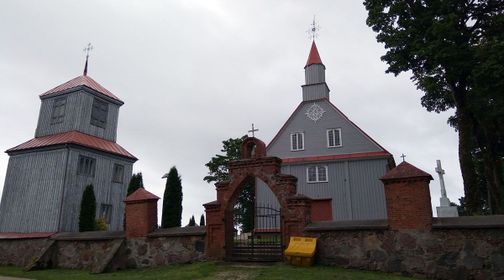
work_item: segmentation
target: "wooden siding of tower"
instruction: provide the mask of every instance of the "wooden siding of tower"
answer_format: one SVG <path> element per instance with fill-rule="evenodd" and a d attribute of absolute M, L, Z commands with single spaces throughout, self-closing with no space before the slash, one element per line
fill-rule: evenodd
<path fill-rule="evenodd" d="M 305 70 L 305 85 L 316 84 L 325 82 L 325 68 L 323 65 L 319 64 L 312 64 L 314 65 L 307 66 Z"/>
<path fill-rule="evenodd" d="M 383 184 L 377 179 L 384 175 L 387 169 L 387 159 L 373 159 L 369 160 L 348 160 L 328 162 L 310 163 L 295 165 L 286 165 L 282 166 L 282 173 L 294 175 L 298 178 L 297 188 L 297 192 L 308 196 L 314 199 L 327 198 L 332 198 L 332 215 L 334 220 L 357 220 L 380 219 L 386 218 L 386 210 L 384 190 Z M 309 165 L 324 165 L 328 167 L 328 182 L 318 183 L 307 183 L 306 174 L 306 170 Z M 278 206 L 278 202 L 275 196 L 267 186 L 261 180 L 256 180 L 256 197 L 258 202 Z"/>
<path fill-rule="evenodd" d="M 0 208 L 0 232 L 50 232 L 57 231 L 65 172 L 65 167 L 67 156 L 67 149 L 58 149 L 60 150 L 44 151 L 14 155 L 10 157 L 7 170 Z"/>
<path fill-rule="evenodd" d="M 123 230 L 124 205 L 123 201 L 126 197 L 127 187 L 132 174 L 132 162 L 113 156 L 88 150 L 72 148 L 70 151 L 68 163 L 68 172 L 66 180 L 66 187 L 64 197 L 63 212 L 61 218 L 61 231 L 78 231 L 78 219 L 80 208 L 80 204 L 83 192 L 87 185 L 93 184 L 97 207 L 97 219 L 98 217 L 101 203 L 112 205 L 111 216 L 111 220 L 108 231 L 112 231 Z M 91 177 L 77 174 L 79 155 L 89 157 L 95 159 L 95 175 Z M 113 174 L 114 164 L 124 165 L 123 183 L 112 182 Z"/>
<path fill-rule="evenodd" d="M 347 119 L 335 110 L 333 106 L 326 100 L 319 100 L 312 102 L 304 102 L 279 134 L 268 147 L 268 155 L 283 158 L 290 158 L 329 155 L 334 155 L 383 151 L 383 149 L 376 144 L 360 131 Z M 335 129 L 340 127 L 342 147 L 327 148 L 327 129 Z M 290 134 L 296 132 L 304 132 L 304 150 L 300 151 L 291 151 Z M 319 105 L 325 112 L 321 118 L 316 122 L 306 117 L 306 111 L 314 104 Z"/>
<path fill-rule="evenodd" d="M 108 111 L 106 127 L 102 128 L 90 124 L 93 101 L 96 96 L 83 90 L 78 91 L 43 99 L 41 104 L 38 123 L 35 135 L 35 137 L 43 136 L 76 130 L 88 134 L 103 138 L 112 141 L 116 141 L 116 134 L 119 110 L 119 106 L 104 99 L 99 99 L 108 103 Z M 54 100 L 66 96 L 65 115 L 61 123 L 51 124 L 51 120 L 53 109 Z"/>

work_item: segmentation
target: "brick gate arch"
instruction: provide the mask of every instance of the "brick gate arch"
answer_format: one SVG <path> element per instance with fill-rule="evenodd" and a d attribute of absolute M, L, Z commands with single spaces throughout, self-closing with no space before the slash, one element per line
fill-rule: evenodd
<path fill-rule="evenodd" d="M 232 238 L 233 224 L 231 210 L 237 197 L 242 190 L 244 183 L 252 177 L 261 179 L 271 190 L 275 195 L 279 203 L 281 212 L 282 243 L 286 246 L 291 235 L 303 235 L 303 229 L 310 221 L 311 199 L 303 195 L 296 194 L 297 178 L 291 175 L 281 174 L 281 158 L 266 156 L 266 147 L 262 141 L 252 136 L 244 140 L 241 147 L 241 159 L 230 162 L 229 167 L 230 177 L 229 181 L 215 183 L 217 194 L 217 200 L 204 205 L 206 213 L 206 256 L 211 259 L 224 259 L 230 248 L 225 244 Z"/>

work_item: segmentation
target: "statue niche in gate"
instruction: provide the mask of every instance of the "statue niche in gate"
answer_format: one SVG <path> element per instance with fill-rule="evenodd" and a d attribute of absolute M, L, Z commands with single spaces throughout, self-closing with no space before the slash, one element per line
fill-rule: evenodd
<path fill-rule="evenodd" d="M 206 227 L 206 254 L 209 259 L 223 259 L 231 257 L 231 251 L 235 230 L 233 223 L 233 210 L 234 204 L 244 185 L 252 178 L 257 178 L 263 181 L 274 193 L 280 205 L 281 217 L 281 234 L 283 249 L 288 244 L 289 236 L 303 236 L 304 227 L 310 222 L 311 199 L 303 195 L 296 194 L 297 177 L 280 173 L 281 159 L 277 157 L 267 157 L 266 152 L 266 145 L 260 140 L 254 137 L 247 137 L 241 145 L 241 159 L 229 163 L 229 170 L 230 176 L 228 181 L 215 183 L 217 194 L 217 200 L 204 204 L 207 222 Z"/>

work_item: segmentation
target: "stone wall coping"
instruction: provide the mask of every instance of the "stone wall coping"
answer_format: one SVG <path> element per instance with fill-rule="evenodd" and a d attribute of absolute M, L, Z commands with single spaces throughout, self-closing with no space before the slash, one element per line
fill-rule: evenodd
<path fill-rule="evenodd" d="M 162 228 L 158 229 L 151 233 L 146 236 L 150 237 L 165 237 L 186 236 L 201 236 L 206 234 L 206 227 L 204 226 L 185 226 L 187 227 L 182 227 Z"/>
<path fill-rule="evenodd" d="M 497 228 L 504 228 L 504 215 L 494 215 L 490 216 L 463 216 L 459 217 L 439 218 L 433 218 L 433 223 L 432 225 L 433 229 L 474 229 Z"/>
<path fill-rule="evenodd" d="M 33 239 L 48 238 L 56 233 L 57 232 L 37 232 L 29 233 L 9 232 L 0 232 L 0 240 L 4 240 L 9 239 L 7 240 L 16 239 Z"/>
<path fill-rule="evenodd" d="M 66 232 L 58 233 L 52 236 L 51 239 L 58 240 L 67 241 L 90 240 L 102 240 L 121 239 L 125 239 L 125 231 L 110 231 L 112 232 L 104 231 L 89 231 L 87 232 Z"/>
<path fill-rule="evenodd" d="M 316 222 L 312 223 L 305 227 L 305 231 L 335 231 L 358 230 L 384 230 L 388 229 L 388 224 L 387 220 L 351 220 L 347 221 L 324 221 Z"/>

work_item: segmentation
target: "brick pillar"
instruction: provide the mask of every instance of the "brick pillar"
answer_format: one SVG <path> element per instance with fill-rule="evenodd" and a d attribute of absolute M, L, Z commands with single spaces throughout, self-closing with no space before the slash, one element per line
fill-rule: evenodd
<path fill-rule="evenodd" d="M 225 235 L 224 214 L 221 210 L 221 204 L 217 201 L 204 204 L 206 215 L 206 241 L 205 239 L 206 250 L 205 250 L 207 258 L 213 260 L 220 260 L 224 259 L 225 255 Z"/>
<path fill-rule="evenodd" d="M 299 194 L 297 194 L 287 199 L 287 210 L 284 215 L 283 228 L 283 244 L 287 246 L 291 236 L 305 236 L 304 231 L 305 226 L 311 222 L 311 200 L 309 197 Z"/>
<path fill-rule="evenodd" d="M 126 215 L 126 225 L 125 229 L 127 238 L 138 237 L 144 237 L 149 233 L 157 229 L 157 202 L 160 198 L 142 188 L 140 188 L 128 196 L 124 202 L 126 203 L 125 211 Z"/>
<path fill-rule="evenodd" d="M 395 168 L 386 173 L 380 180 L 384 183 L 389 228 L 392 230 L 415 229 L 430 229 L 432 225 L 432 213 L 431 200 L 429 188 L 429 182 L 433 179 L 431 175 L 421 170 L 406 162 L 403 162 Z"/>

